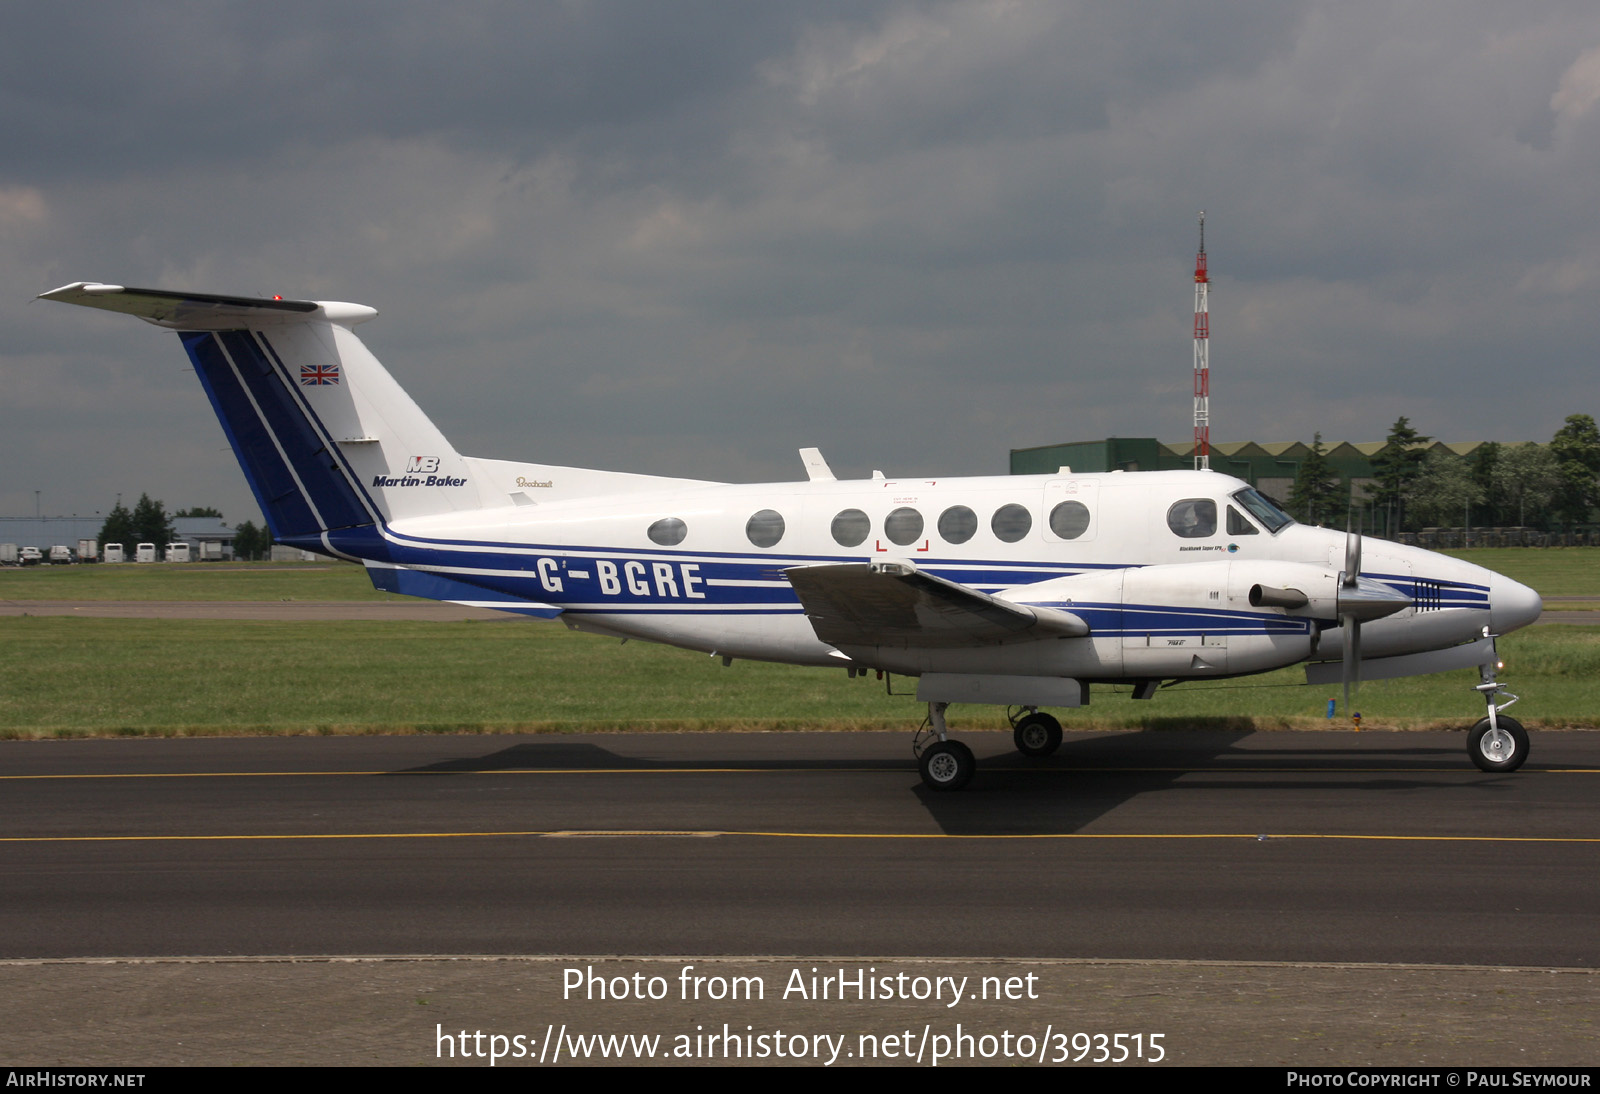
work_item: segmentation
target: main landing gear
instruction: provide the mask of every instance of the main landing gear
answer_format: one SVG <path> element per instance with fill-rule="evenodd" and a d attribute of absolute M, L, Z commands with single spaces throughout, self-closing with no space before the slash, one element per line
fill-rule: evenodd
<path fill-rule="evenodd" d="M 1062 727 L 1056 718 L 1033 707 L 1023 708 L 1027 713 L 1012 719 L 1015 745 L 1019 752 L 1030 758 L 1043 758 L 1055 754 L 1062 742 Z"/>
<path fill-rule="evenodd" d="M 942 791 L 959 790 L 969 782 L 976 770 L 976 761 L 970 749 L 961 742 L 949 739 L 945 713 L 949 704 L 944 702 L 930 702 L 928 722 L 916 734 L 913 741 L 913 751 L 918 757 L 920 774 L 926 786 L 931 790 Z M 937 739 L 931 743 L 925 742 L 929 734 Z"/>
<path fill-rule="evenodd" d="M 1468 735 L 1468 755 L 1480 770 L 1492 773 L 1509 773 L 1521 767 L 1528 756 L 1530 745 L 1528 736 L 1520 722 L 1501 713 L 1520 698 L 1506 690 L 1495 678 L 1501 663 L 1496 659 L 1480 667 L 1481 683 L 1474 688 L 1484 697 L 1488 715 L 1476 723 Z M 1496 702 L 1501 693 L 1508 697 L 1505 702 Z"/>
<path fill-rule="evenodd" d="M 930 701 L 928 720 L 913 739 L 913 750 L 918 759 L 922 779 L 929 789 L 940 791 L 959 790 L 969 782 L 976 770 L 975 756 L 965 744 L 949 738 L 945 714 L 948 703 Z M 1056 718 L 1033 707 L 1024 707 L 1021 716 L 1013 718 L 1014 740 L 1019 751 L 1031 758 L 1048 757 L 1058 750 L 1062 742 L 1062 727 Z"/>

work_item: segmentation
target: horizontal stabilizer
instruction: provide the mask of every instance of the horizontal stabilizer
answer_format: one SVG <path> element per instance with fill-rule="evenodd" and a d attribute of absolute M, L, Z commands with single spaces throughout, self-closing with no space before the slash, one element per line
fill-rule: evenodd
<path fill-rule="evenodd" d="M 962 647 L 1050 637 L 1077 637 L 1089 634 L 1089 626 L 1078 616 L 1061 610 L 1016 604 L 920 571 L 908 562 L 878 562 L 795 567 L 785 571 L 819 639 L 831 645 L 868 646 L 889 645 L 933 648 Z"/>
<path fill-rule="evenodd" d="M 99 283 L 78 282 L 41 294 L 39 298 L 132 315 L 162 327 L 179 330 L 223 330 L 242 329 L 267 323 L 314 319 L 352 325 L 377 316 L 376 309 L 357 304 L 244 297 L 147 289 Z"/>

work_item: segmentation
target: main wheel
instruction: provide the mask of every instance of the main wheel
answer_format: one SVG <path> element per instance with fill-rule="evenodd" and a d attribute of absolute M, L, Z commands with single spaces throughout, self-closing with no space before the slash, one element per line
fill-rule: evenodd
<path fill-rule="evenodd" d="M 1488 718 L 1480 720 L 1469 733 L 1468 753 L 1479 770 L 1494 773 L 1502 773 L 1516 771 L 1527 758 L 1530 746 L 1528 735 L 1519 722 L 1512 718 L 1501 715 L 1496 718 L 1497 726 L 1492 729 Z"/>
<path fill-rule="evenodd" d="M 932 745 L 923 751 L 919 762 L 921 777 L 928 788 L 938 791 L 953 791 L 965 786 L 976 770 L 976 761 L 970 749 L 959 741 L 949 740 Z"/>
<path fill-rule="evenodd" d="M 1058 720 L 1046 713 L 1035 712 L 1020 719 L 1014 726 L 1014 740 L 1016 748 L 1024 755 L 1033 758 L 1050 757 L 1062 744 L 1062 729 Z"/>

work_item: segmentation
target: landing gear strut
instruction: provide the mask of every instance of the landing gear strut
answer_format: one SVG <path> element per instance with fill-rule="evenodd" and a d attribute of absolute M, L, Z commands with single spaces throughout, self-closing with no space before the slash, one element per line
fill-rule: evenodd
<path fill-rule="evenodd" d="M 970 749 L 961 742 L 949 739 L 945 715 L 948 702 L 929 702 L 928 725 L 918 732 L 913 741 L 913 750 L 918 758 L 921 777 L 928 788 L 937 791 L 951 791 L 961 789 L 969 782 L 976 770 L 976 760 Z M 924 738 L 930 734 L 937 739 L 931 743 L 925 743 Z"/>
<path fill-rule="evenodd" d="M 1506 690 L 1495 678 L 1501 663 L 1496 658 L 1480 667 L 1481 683 L 1474 688 L 1485 698 L 1488 716 L 1477 722 L 1469 733 L 1468 748 L 1470 758 L 1480 770 L 1492 773 L 1509 773 L 1520 768 L 1528 756 L 1530 744 L 1527 733 L 1517 720 L 1501 713 L 1520 698 Z M 1505 702 L 1496 702 L 1501 694 L 1508 696 Z"/>

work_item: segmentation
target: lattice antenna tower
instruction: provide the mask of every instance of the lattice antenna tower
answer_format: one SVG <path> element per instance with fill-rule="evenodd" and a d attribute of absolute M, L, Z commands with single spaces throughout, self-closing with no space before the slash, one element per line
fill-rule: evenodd
<path fill-rule="evenodd" d="M 1209 315 L 1208 295 L 1209 280 L 1204 242 L 1204 211 L 1199 214 L 1199 245 L 1194 276 L 1195 288 L 1193 369 L 1194 463 L 1195 470 L 1209 470 L 1210 441 L 1209 436 Z"/>

